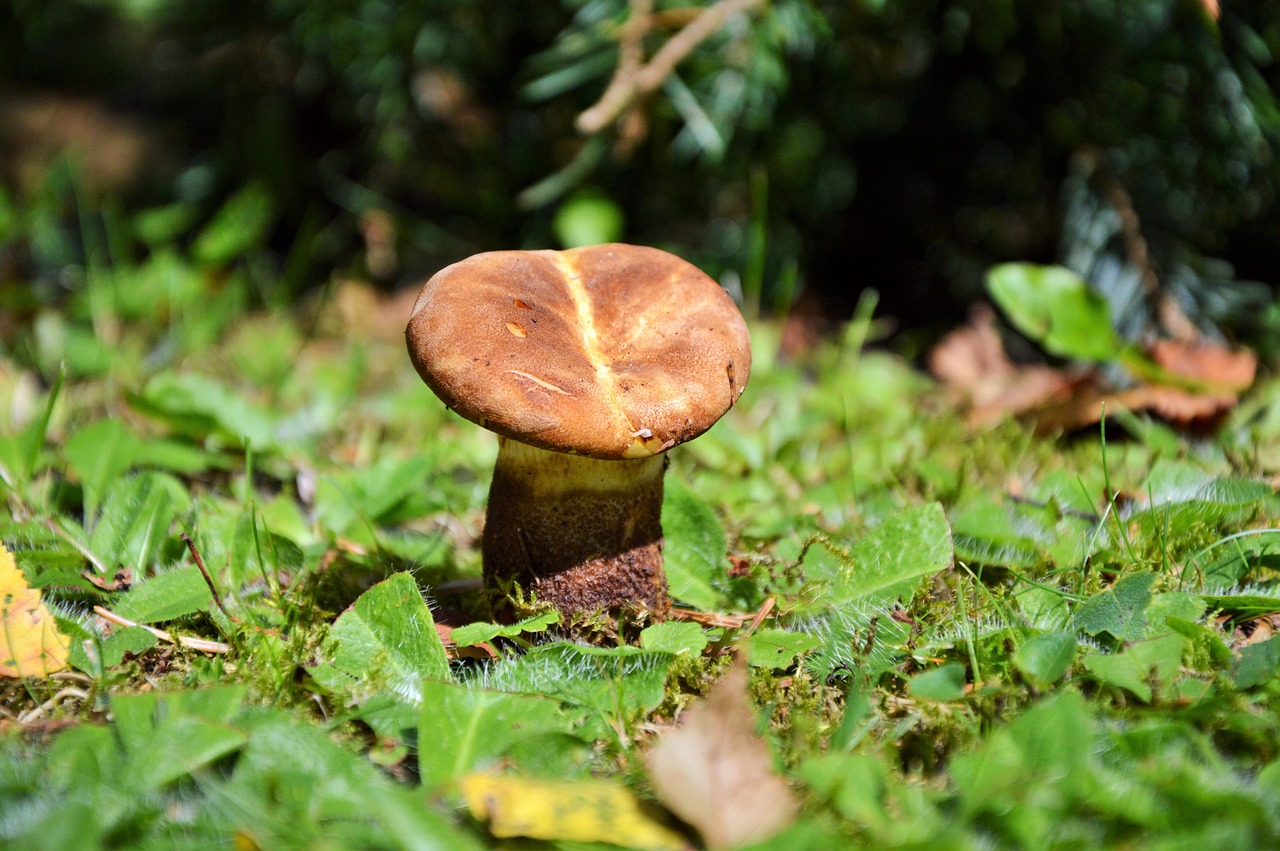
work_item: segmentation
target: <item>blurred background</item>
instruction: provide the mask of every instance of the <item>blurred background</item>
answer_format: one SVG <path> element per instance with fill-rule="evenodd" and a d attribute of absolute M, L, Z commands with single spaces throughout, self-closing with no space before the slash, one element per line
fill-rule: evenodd
<path fill-rule="evenodd" d="M 1160 330 L 1159 304 L 1172 301 L 1199 330 L 1274 351 L 1280 175 L 1280 2 L 1196 0 L 501 0 L 12 0 L 0 7 L 0 340 L 37 363 L 49 337 L 72 371 L 93 372 L 113 336 L 100 320 L 200 310 L 208 338 L 247 307 L 283 308 L 346 279 L 389 292 L 416 284 L 449 262 L 483 249 L 555 247 L 613 239 L 666 247 L 702 266 L 758 314 L 792 317 L 803 337 L 847 320 L 865 289 L 874 289 L 908 356 L 963 319 L 991 264 L 1013 260 L 1065 264 L 1108 299 L 1121 334 L 1133 340 Z"/>

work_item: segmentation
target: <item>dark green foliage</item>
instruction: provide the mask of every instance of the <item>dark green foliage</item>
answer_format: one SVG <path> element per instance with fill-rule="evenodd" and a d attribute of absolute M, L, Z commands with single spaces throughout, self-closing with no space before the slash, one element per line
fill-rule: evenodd
<path fill-rule="evenodd" d="M 254 298 L 285 299 L 344 267 L 390 282 L 421 277 L 474 250 L 555 244 L 555 234 L 573 239 L 556 210 L 578 187 L 608 205 L 609 230 L 635 242 L 675 246 L 743 293 L 750 306 L 787 311 L 801 286 L 819 295 L 829 313 L 849 312 L 860 289 L 877 287 L 889 312 L 917 320 L 942 318 L 979 294 L 985 269 L 996 260 L 1061 260 L 1107 298 L 1122 335 L 1132 340 L 1156 327 L 1166 298 L 1201 325 L 1248 329 L 1270 322 L 1267 289 L 1238 279 L 1275 280 L 1270 267 L 1280 159 L 1280 110 L 1276 99 L 1280 20 L 1275 2 L 1225 5 L 1217 19 L 1197 0 L 1050 2 L 931 0 L 836 2 L 777 0 L 729 23 L 692 52 L 628 125 L 581 138 L 573 119 L 599 96 L 614 69 L 627 2 L 331 2 L 82 4 L 61 0 L 52 4 L 16 3 L 10 76 L 27 87 L 72 87 L 153 122 L 164 151 L 131 186 L 129 208 L 98 217 L 70 172 L 54 170 L 19 203 L 0 196 L 0 237 L 10 260 L 41 281 L 41 301 L 61 294 L 60 267 L 122 262 L 175 238 L 191 242 L 201 263 L 248 262 L 247 288 Z M 688 19 L 681 4 L 658 3 L 661 18 L 641 44 L 649 57 Z M 77 362 L 92 370 L 103 355 L 85 338 Z M 30 309 L 27 296 L 4 293 L 9 306 Z"/>

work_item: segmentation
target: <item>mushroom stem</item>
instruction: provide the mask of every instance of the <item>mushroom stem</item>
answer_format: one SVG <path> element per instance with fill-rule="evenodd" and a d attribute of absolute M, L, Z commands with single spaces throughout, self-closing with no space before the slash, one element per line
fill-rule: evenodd
<path fill-rule="evenodd" d="M 670 606 L 662 561 L 661 514 L 665 457 L 661 455 L 631 460 L 603 460 L 543 450 L 502 437 L 490 491 L 482 548 L 486 586 L 495 591 L 496 617 L 511 620 L 516 614 L 503 606 L 512 582 L 541 602 L 549 602 L 566 615 L 605 611 L 646 609 L 660 620 Z"/>

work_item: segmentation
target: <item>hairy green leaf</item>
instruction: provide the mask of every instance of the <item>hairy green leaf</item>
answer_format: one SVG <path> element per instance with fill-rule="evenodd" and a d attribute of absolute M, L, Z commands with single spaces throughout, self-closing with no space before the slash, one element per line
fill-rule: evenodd
<path fill-rule="evenodd" d="M 312 676 L 325 687 L 335 692 L 352 692 L 359 698 L 380 691 L 388 691 L 414 703 L 420 699 L 422 682 L 429 679 L 449 679 L 449 666 L 447 656 L 431 615 L 411 574 L 397 573 L 367 591 L 335 621 L 322 646 L 320 664 L 308 669 Z"/>
<path fill-rule="evenodd" d="M 676 599 L 703 610 L 715 610 L 721 602 L 721 593 L 718 589 L 727 579 L 727 544 L 725 534 L 713 508 L 686 486 L 677 481 L 667 480 L 662 511 L 662 524 L 665 538 L 664 565 L 671 594 Z"/>
<path fill-rule="evenodd" d="M 1151 589 L 1157 578 L 1155 574 L 1148 572 L 1137 572 L 1127 574 L 1116 581 L 1113 586 L 1089 599 L 1074 614 L 1074 626 L 1093 636 L 1106 631 L 1119 640 L 1136 640 L 1145 636 L 1147 624 L 1145 612 L 1152 599 Z"/>
<path fill-rule="evenodd" d="M 142 624 L 159 623 L 192 614 L 209 606 L 213 600 L 212 593 L 197 567 L 189 565 L 161 573 L 145 581 L 137 583 L 114 604 L 114 611 L 121 616 Z"/>
<path fill-rule="evenodd" d="M 577 727 L 579 722 L 574 715 L 564 711 L 558 702 L 544 698 L 468 687 L 439 681 L 428 681 L 423 685 L 421 710 L 418 725 L 419 773 L 425 785 L 438 785 L 457 780 L 469 772 L 480 769 L 502 756 L 516 743 L 524 739 L 548 733 L 570 733 Z"/>

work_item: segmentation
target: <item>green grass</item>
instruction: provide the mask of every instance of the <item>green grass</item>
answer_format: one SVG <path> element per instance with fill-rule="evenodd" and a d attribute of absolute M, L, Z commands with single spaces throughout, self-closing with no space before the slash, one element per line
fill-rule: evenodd
<path fill-rule="evenodd" d="M 971 434 L 937 388 L 896 356 L 864 347 L 866 320 L 796 364 L 776 360 L 777 325 L 754 323 L 756 362 L 743 402 L 707 435 L 672 452 L 666 513 L 673 591 L 701 611 L 752 613 L 773 598 L 771 614 L 750 636 L 745 629 L 667 623 L 590 648 L 560 639 L 549 617 L 507 631 L 497 659 L 446 659 L 432 617 L 483 621 L 477 549 L 495 438 L 445 411 L 410 368 L 398 327 L 377 329 L 335 289 L 292 312 L 248 314 L 253 275 L 157 252 L 149 260 L 93 269 L 65 308 L 29 317 L 0 361 L 0 405 L 12 414 L 0 441 L 0 536 L 73 637 L 72 669 L 50 680 L 0 681 L 0 843 L 10 847 L 469 847 L 497 843 L 463 806 L 457 781 L 484 767 L 542 779 L 613 778 L 647 801 L 652 795 L 642 756 L 661 724 L 707 691 L 738 646 L 750 655 L 751 690 L 778 767 L 804 801 L 801 817 L 769 847 L 1270 847 L 1280 840 L 1280 637 L 1246 644 L 1257 617 L 1280 612 L 1280 507 L 1270 483 L 1280 467 L 1280 387 L 1263 383 L 1213 437 L 1184 437 L 1143 419 L 1096 434 L 1043 440 L 1016 422 Z M 213 655 L 93 616 L 94 605 L 173 635 L 226 645 Z M 226 608 L 218 608 L 182 537 L 199 551 Z"/>

